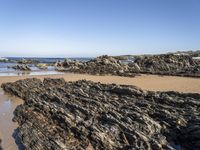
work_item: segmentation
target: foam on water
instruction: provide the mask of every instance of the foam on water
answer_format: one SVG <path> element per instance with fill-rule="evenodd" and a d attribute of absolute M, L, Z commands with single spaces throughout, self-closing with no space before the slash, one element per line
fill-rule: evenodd
<path fill-rule="evenodd" d="M 32 71 L 29 72 L 25 71 L 18 71 L 14 69 L 12 69 L 12 66 L 14 66 L 18 64 L 17 61 L 24 59 L 38 61 L 36 62 L 43 63 L 52 64 L 56 62 L 57 61 L 64 61 L 64 58 L 24 58 L 16 57 L 18 58 L 13 57 L 12 58 L 8 58 L 9 62 L 0 62 L 0 76 L 13 76 L 30 75 L 48 75 L 59 74 L 63 74 L 60 72 L 56 71 L 54 66 L 49 66 L 48 65 L 47 70 L 42 70 L 37 67 L 33 64 L 28 64 Z M 70 58 L 73 60 L 83 61 L 87 61 L 91 59 L 92 58 Z"/>
<path fill-rule="evenodd" d="M 18 76 L 31 75 L 29 76 L 36 75 L 50 75 L 59 74 L 63 74 L 63 72 L 60 72 L 52 70 L 53 71 L 29 71 L 31 72 L 27 71 L 19 71 L 5 72 L 0 72 L 0 76 Z"/>

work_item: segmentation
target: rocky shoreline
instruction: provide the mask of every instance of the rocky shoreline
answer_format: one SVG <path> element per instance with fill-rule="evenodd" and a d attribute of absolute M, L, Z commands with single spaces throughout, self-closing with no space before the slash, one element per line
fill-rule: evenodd
<path fill-rule="evenodd" d="M 138 70 L 139 73 L 152 74 L 166 75 L 181 76 L 200 77 L 200 60 L 198 59 L 194 59 L 197 58 L 192 56 L 194 55 L 180 54 L 164 54 L 160 55 L 144 56 L 139 56 L 135 57 L 134 63 L 130 63 L 129 66 L 133 65 L 134 66 L 138 66 L 139 69 Z"/>
<path fill-rule="evenodd" d="M 200 53 L 195 53 L 195 55 L 192 53 L 174 53 L 170 54 L 152 55 L 130 56 L 123 57 L 117 56 L 118 57 L 104 55 L 93 59 L 87 62 L 76 61 L 67 59 L 63 62 L 58 62 L 54 65 L 56 66 L 58 71 L 81 73 L 93 74 L 102 75 L 108 74 L 122 76 L 126 76 L 133 77 L 141 73 L 144 74 L 153 74 L 164 75 L 179 76 L 196 77 L 200 77 Z M 130 63 L 128 60 L 131 59 Z"/>
<path fill-rule="evenodd" d="M 40 70 L 48 70 L 48 67 L 53 68 L 58 71 L 65 72 L 79 73 L 83 74 L 102 75 L 110 75 L 130 77 L 134 77 L 141 74 L 150 74 L 165 75 L 176 76 L 195 77 L 200 78 L 200 51 L 192 51 L 190 52 L 181 52 L 165 54 L 151 55 L 136 55 L 114 56 L 109 56 L 105 55 L 90 59 L 86 60 L 88 61 L 72 59 L 58 60 L 56 63 L 56 58 L 53 62 L 47 63 L 40 62 L 40 61 L 33 58 L 31 59 L 12 60 L 12 59 L 5 61 L 8 62 L 14 62 L 18 64 L 14 66 L 7 66 L 16 70 L 25 71 L 31 71 L 31 66 L 37 67 Z"/>
<path fill-rule="evenodd" d="M 126 86 L 111 84 L 101 84 L 83 80 L 75 82 L 65 82 L 64 79 L 53 79 L 47 78 L 43 81 L 33 78 L 18 81 L 11 83 L 1 84 L 4 91 L 17 96 L 23 99 L 25 103 L 17 107 L 14 113 L 15 116 L 13 120 L 19 122 L 18 135 L 26 149 L 40 150 L 55 149 L 85 149 L 90 150 L 95 149 L 100 150 L 109 149 L 107 150 L 124 149 L 158 150 L 165 149 L 171 150 L 181 148 L 193 150 L 200 149 L 200 94 L 186 94 L 175 92 L 157 92 L 145 91 L 133 86 Z"/>
<path fill-rule="evenodd" d="M 21 65 L 17 65 L 10 67 L 13 69 L 21 71 L 31 71 L 31 68 L 27 65 L 23 64 Z M 9 65 L 8 68 L 10 68 Z"/>
<path fill-rule="evenodd" d="M 77 61 L 75 60 L 65 59 L 65 61 L 63 62 L 58 62 L 54 65 L 57 67 L 57 71 L 71 72 L 76 73 L 84 73 L 96 75 L 109 75 L 107 74 L 114 75 L 123 76 L 134 77 L 136 74 L 130 70 L 129 66 L 125 64 L 124 64 L 119 60 L 118 60 L 111 56 L 104 55 L 99 57 L 98 57 L 86 62 Z"/>

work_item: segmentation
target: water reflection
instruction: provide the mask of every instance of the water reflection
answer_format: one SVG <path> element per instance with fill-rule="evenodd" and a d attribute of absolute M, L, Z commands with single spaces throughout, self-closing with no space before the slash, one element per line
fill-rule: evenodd
<path fill-rule="evenodd" d="M 14 111 L 17 106 L 23 103 L 23 102 L 21 99 L 10 96 L 4 93 L 2 89 L 0 89 L 0 137 L 2 140 L 2 145 L 3 149 L 8 150 L 17 150 L 19 146 L 16 144 L 19 144 L 20 143 L 15 141 L 18 141 L 18 137 L 16 135 L 16 130 L 15 130 L 17 127 L 17 123 L 13 122 L 12 120 L 14 115 L 13 114 Z"/>
<path fill-rule="evenodd" d="M 54 71 L 50 71 L 46 70 L 48 71 L 20 71 L 6 72 L 0 72 L 0 76 L 17 76 L 32 75 L 49 75 L 60 74 L 64 74 L 62 72 Z"/>

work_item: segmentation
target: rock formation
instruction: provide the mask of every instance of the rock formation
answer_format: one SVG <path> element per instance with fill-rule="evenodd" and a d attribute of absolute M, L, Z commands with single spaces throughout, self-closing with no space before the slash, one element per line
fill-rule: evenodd
<path fill-rule="evenodd" d="M 7 58 L 0 57 L 0 62 L 9 62 L 9 59 Z"/>
<path fill-rule="evenodd" d="M 133 86 L 126 86 L 111 84 L 101 84 L 83 80 L 75 82 L 65 82 L 64 79 L 51 79 L 47 78 L 43 81 L 33 78 L 18 81 L 11 83 L 2 84 L 2 88 L 7 92 L 22 98 L 24 100 L 24 104 L 17 107 L 14 113 L 15 116 L 13 120 L 19 123 L 18 134 L 22 141 L 26 149 L 37 150 L 61 149 L 100 150 L 132 149 L 149 150 L 172 150 L 176 148 L 182 148 L 190 150 L 195 150 L 200 149 L 200 94 L 186 94 L 174 92 L 154 92 L 142 90 Z"/>
<path fill-rule="evenodd" d="M 42 70 L 47 70 L 48 69 L 48 65 L 44 63 L 39 63 L 35 65 L 37 67 Z"/>
<path fill-rule="evenodd" d="M 134 77 L 135 75 L 136 74 L 129 71 L 129 66 L 120 62 L 120 61 L 110 56 L 104 55 L 91 60 L 87 62 L 83 62 L 75 61 L 67 59 L 63 62 L 58 62 L 55 64 L 58 68 L 56 69 L 59 71 L 65 71 L 79 73 L 95 74 L 100 75 L 107 75 L 107 74 L 123 76 L 130 76 Z"/>
<path fill-rule="evenodd" d="M 126 76 L 130 76 L 134 77 L 137 74 L 143 73 L 145 74 L 149 74 L 170 75 L 183 76 L 200 77 L 200 53 L 182 53 L 178 52 L 180 53 L 165 54 L 159 55 L 155 55 L 127 56 L 115 56 L 115 57 L 104 55 L 106 56 L 101 56 L 86 62 L 75 61 L 67 59 L 63 62 L 57 62 L 55 65 L 57 66 L 57 70 L 60 71 L 65 71 L 79 73 L 84 73 L 102 75 L 110 74 L 113 75 Z M 131 61 L 130 62 L 127 60 L 131 59 Z"/>
<path fill-rule="evenodd" d="M 168 75 L 187 76 L 200 77 L 200 60 L 196 59 L 193 58 L 192 55 L 182 54 L 162 54 L 164 55 L 160 55 L 140 56 L 136 56 L 134 62 L 129 64 L 129 68 L 130 67 L 132 72 L 146 73 L 153 74 Z"/>
<path fill-rule="evenodd" d="M 24 65 L 17 65 L 10 67 L 16 70 L 25 71 L 31 71 L 31 69 L 28 65 L 22 64 Z"/>

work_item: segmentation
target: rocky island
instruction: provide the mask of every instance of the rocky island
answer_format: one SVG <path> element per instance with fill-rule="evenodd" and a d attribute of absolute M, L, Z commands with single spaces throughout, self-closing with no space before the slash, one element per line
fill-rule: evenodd
<path fill-rule="evenodd" d="M 195 150 L 200 149 L 200 94 L 195 94 L 172 92 L 158 92 L 146 91 L 133 86 L 129 86 L 112 84 L 103 84 L 90 81 L 82 80 L 74 82 L 67 82 L 63 79 L 53 79 L 47 78 L 42 81 L 36 78 L 32 78 L 17 81 L 13 83 L 6 83 L 1 86 L 6 92 L 24 99 L 24 104 L 17 107 L 14 113 L 15 116 L 13 120 L 19 122 L 18 134 L 26 149 L 38 150 L 59 149 L 77 149 L 90 150 L 94 149 L 99 150 L 133 149 L 150 150 L 169 150 L 182 149 Z"/>
<path fill-rule="evenodd" d="M 31 69 L 28 65 L 22 64 L 24 65 L 17 65 L 10 67 L 13 69 L 21 71 L 31 71 Z M 10 68 L 9 65 L 8 68 Z"/>

